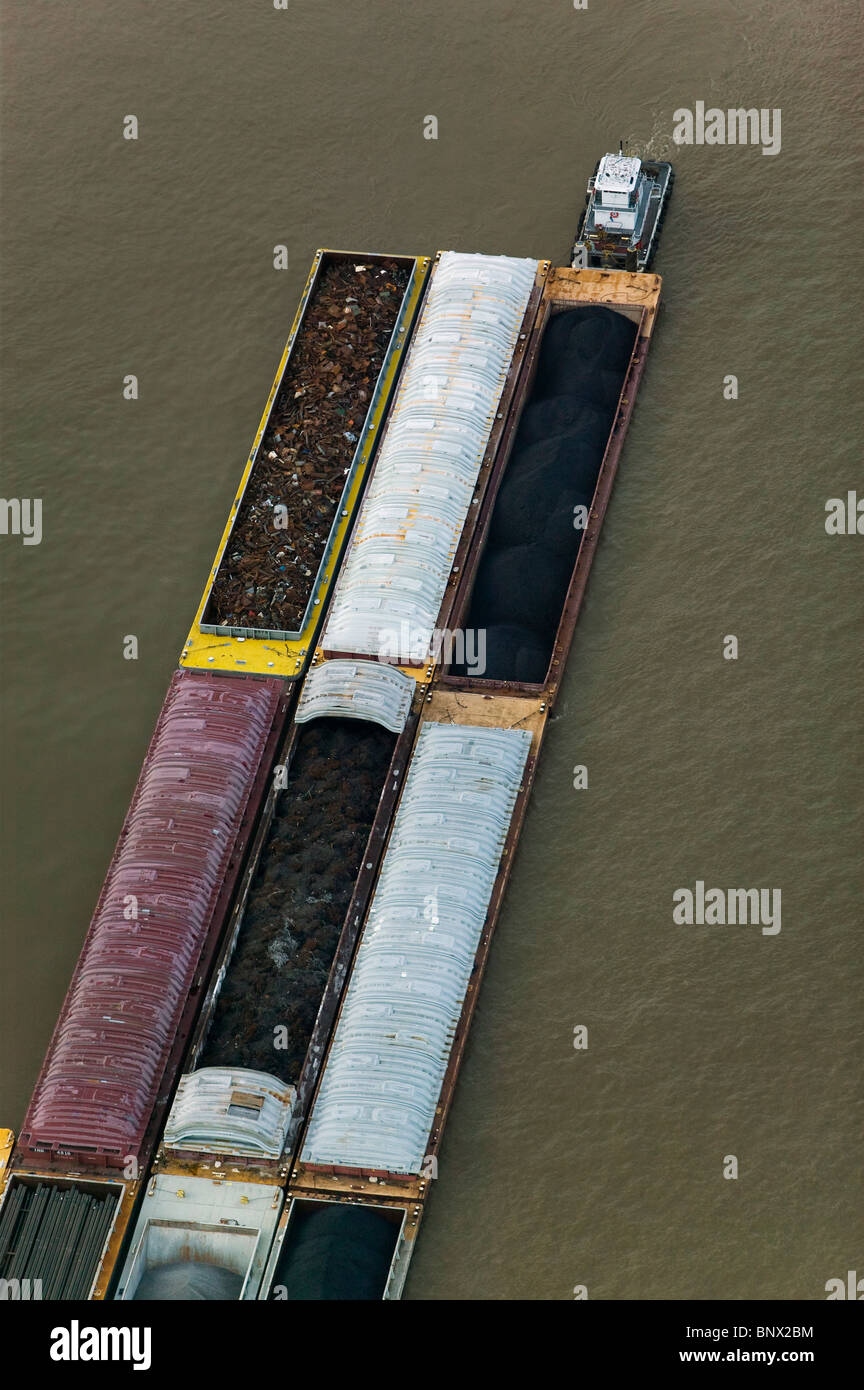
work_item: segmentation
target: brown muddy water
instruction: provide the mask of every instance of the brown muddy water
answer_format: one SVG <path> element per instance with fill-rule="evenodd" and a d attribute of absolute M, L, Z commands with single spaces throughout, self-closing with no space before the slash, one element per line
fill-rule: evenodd
<path fill-rule="evenodd" d="M 677 181 L 657 263 L 666 297 L 499 927 L 406 1296 L 413 1299 L 568 1299 L 582 1285 L 591 1299 L 825 1298 L 825 1281 L 862 1267 L 860 1179 L 862 537 L 825 533 L 826 500 L 863 487 L 856 269 L 862 222 L 862 134 L 856 121 L 858 5 L 832 0 L 592 0 L 580 11 L 567 0 L 403 3 L 292 0 L 284 12 L 267 0 L 92 0 L 80 7 L 5 0 L 2 117 L 3 496 L 43 499 L 42 543 L 3 534 L 2 709 L 4 831 L 0 1123 L 18 1126 L 60 1006 L 154 722 L 205 577 L 316 246 L 425 254 L 444 248 L 566 259 L 592 166 L 616 141 L 676 161 Z M 672 144 L 673 113 L 697 104 L 782 110 L 782 148 Z M 782 927 L 676 925 L 672 893 L 696 885 L 782 889 Z M 139 399 L 123 400 L 123 378 L 138 376 Z M 127 114 L 139 118 L 138 140 L 122 139 Z M 138 637 L 138 660 L 123 659 L 126 636 Z M 574 789 L 575 765 L 588 767 L 588 788 Z M 277 244 L 287 246 L 287 271 L 272 266 Z M 722 657 L 727 636 L 738 637 L 738 660 Z M 728 375 L 738 377 L 738 399 L 723 398 Z"/>

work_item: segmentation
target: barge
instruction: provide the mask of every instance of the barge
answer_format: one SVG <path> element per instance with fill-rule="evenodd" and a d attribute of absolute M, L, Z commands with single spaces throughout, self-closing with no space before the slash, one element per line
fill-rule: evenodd
<path fill-rule="evenodd" d="M 430 259 L 322 249 L 317 252 L 190 632 L 179 661 L 182 668 L 278 675 L 287 680 L 299 680 L 307 666 L 393 390 L 429 268 Z M 376 317 L 377 341 L 371 349 L 351 341 L 357 298 L 367 281 L 385 286 L 387 313 Z M 331 309 L 342 317 L 320 320 L 320 298 L 336 273 L 340 290 Z M 310 370 L 305 338 L 315 335 L 319 359 Z M 303 586 L 298 605 L 283 591 L 293 578 Z M 259 565 L 243 568 L 250 543 L 258 547 Z M 295 516 L 295 501 L 305 498 L 316 505 Z M 332 405 L 334 390 L 351 408 Z M 310 414 L 299 410 L 308 395 Z M 299 534 L 292 535 L 285 522 L 292 522 Z M 315 467 L 323 455 L 325 468 Z"/>
<path fill-rule="evenodd" d="M 305 626 L 268 627 L 287 593 L 273 589 L 272 549 L 246 615 L 235 610 L 245 535 L 262 447 L 285 444 L 288 365 L 301 366 L 304 317 L 327 266 L 391 269 L 400 259 L 324 252 L 317 258 L 172 687 L 231 702 L 240 694 L 268 707 L 251 750 L 248 722 L 215 755 L 203 728 L 200 775 L 195 766 L 195 719 L 177 722 L 172 761 L 144 765 L 166 802 L 134 803 L 102 895 L 115 916 L 90 933 L 18 1143 L 0 1167 L 0 1275 L 46 1279 L 50 1297 L 244 1299 L 399 1297 L 435 1175 L 441 1138 L 550 711 L 556 698 L 656 319 L 661 285 L 656 275 L 445 252 L 429 259 L 403 258 L 404 287 L 377 381 L 328 534 L 318 531 L 318 569 L 292 598 Z M 185 900 L 167 882 L 161 897 L 125 847 L 152 842 L 187 874 Z M 212 841 L 177 832 L 192 807 L 208 820 Z M 489 639 L 484 651 L 449 641 L 472 630 Z M 184 913 L 211 889 L 204 911 L 183 929 Z M 46 1263 L 49 1231 L 60 1231 L 59 1258 Z"/>

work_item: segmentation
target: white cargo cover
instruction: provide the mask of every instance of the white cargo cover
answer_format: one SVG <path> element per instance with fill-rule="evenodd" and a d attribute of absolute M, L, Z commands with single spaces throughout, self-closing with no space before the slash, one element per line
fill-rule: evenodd
<path fill-rule="evenodd" d="M 407 720 L 416 686 L 415 680 L 396 669 L 377 662 L 334 659 L 312 669 L 304 681 L 295 719 L 298 724 L 320 717 L 348 717 L 373 721 L 395 733 L 401 732 Z"/>
<path fill-rule="evenodd" d="M 531 735 L 524 730 L 428 723 L 420 734 L 408 775 L 302 1151 L 302 1161 L 416 1174 L 420 1173 L 453 1040 L 529 750 Z"/>
<path fill-rule="evenodd" d="M 164 1148 L 241 1155 L 251 1155 L 278 1159 L 284 1146 L 296 1095 L 294 1087 L 264 1073 L 252 1070 L 209 1067 L 182 1075 L 165 1128 L 163 1142 Z"/>
<path fill-rule="evenodd" d="M 430 280 L 427 298 L 408 354 L 393 409 L 357 521 L 355 532 L 332 598 L 322 645 L 329 651 L 402 662 L 427 660 L 448 578 L 538 268 L 535 260 L 443 252 Z"/>

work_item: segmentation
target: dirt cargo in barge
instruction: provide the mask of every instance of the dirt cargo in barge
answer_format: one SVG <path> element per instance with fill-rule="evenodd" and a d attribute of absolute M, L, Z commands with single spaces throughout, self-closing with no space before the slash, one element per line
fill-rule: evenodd
<path fill-rule="evenodd" d="M 336 719 L 322 719 L 296 727 L 279 765 L 285 769 L 286 787 L 276 794 L 268 834 L 246 903 L 240 932 L 196 1066 L 249 1067 L 296 1083 L 330 966 L 392 758 L 397 736 L 375 724 Z"/>
<path fill-rule="evenodd" d="M 543 651 L 525 681 L 507 667 L 493 679 L 438 669 L 425 696 L 417 748 L 430 730 L 448 730 L 466 747 L 480 730 L 528 734 L 531 742 L 506 826 L 491 891 L 472 895 L 484 913 L 473 958 L 457 965 L 459 988 L 448 1014 L 437 1022 L 439 1042 L 424 1002 L 423 974 L 445 978 L 454 967 L 451 946 L 434 961 L 432 943 L 453 935 L 462 908 L 450 890 L 456 876 L 467 889 L 477 857 L 476 837 L 458 813 L 428 799 L 414 808 L 441 822 L 438 831 L 449 851 L 461 847 L 463 869 L 441 877 L 441 866 L 409 823 L 406 841 L 417 855 L 414 872 L 402 876 L 398 914 L 375 914 L 379 894 L 393 876 L 391 858 L 410 780 L 418 765 L 415 751 L 322 1072 L 259 1297 L 304 1297 L 303 1288 L 317 1288 L 317 1297 L 399 1297 L 438 1159 L 442 1133 L 529 796 L 550 707 L 557 693 L 655 322 L 661 288 L 658 277 L 622 272 L 556 270 L 549 273 L 514 405 L 509 416 L 468 565 L 462 574 L 454 607 L 457 623 L 467 616 L 520 430 L 529 408 L 559 396 L 547 391 L 548 373 L 538 377 L 540 354 L 553 317 L 581 309 L 622 315 L 634 326 L 612 341 L 604 328 L 596 335 L 620 355 L 616 368 L 604 366 L 599 348 L 583 377 L 584 399 L 559 401 L 560 412 L 594 428 L 590 415 L 605 393 L 606 435 L 591 455 L 587 524 L 577 545 L 565 548 L 571 572 L 549 589 Z M 574 505 L 570 490 L 551 488 L 546 504 L 549 522 L 568 521 Z M 389 947 L 399 958 L 407 986 L 381 976 L 375 965 L 376 951 Z M 353 1291 L 327 1273 L 343 1255 L 357 1276 Z M 614 373 L 599 393 L 592 380 L 594 371 Z M 568 340 L 573 327 L 592 319 L 583 312 L 560 331 Z M 404 921 L 415 928 L 414 943 L 404 942 Z M 441 1026 L 450 1045 L 443 1063 Z M 368 1213 L 360 1227 L 356 1211 Z M 424 911 L 433 902 L 432 922 Z"/>
<path fill-rule="evenodd" d="M 481 679 L 488 690 L 542 694 L 553 703 L 581 606 L 641 379 L 659 307 L 661 279 L 651 274 L 565 268 L 550 271 L 526 355 L 525 368 L 484 505 L 469 563 L 463 568 L 453 610 L 455 628 L 477 623 L 487 631 L 487 663 Z M 454 688 L 471 688 L 478 675 L 468 677 L 453 664 L 440 672 L 443 683 Z M 513 590 L 508 610 L 502 575 Z M 503 643 L 494 640 L 500 627 L 508 628 Z M 625 330 L 615 332 L 616 319 Z"/>

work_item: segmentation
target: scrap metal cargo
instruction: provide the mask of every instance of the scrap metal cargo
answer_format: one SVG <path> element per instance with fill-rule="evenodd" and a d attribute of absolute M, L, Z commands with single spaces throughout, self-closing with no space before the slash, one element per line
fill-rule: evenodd
<path fill-rule="evenodd" d="M 229 672 L 254 672 L 297 680 L 306 669 L 395 384 L 427 274 L 429 259 L 321 250 L 316 255 L 198 610 L 180 659 L 181 666 Z"/>

